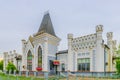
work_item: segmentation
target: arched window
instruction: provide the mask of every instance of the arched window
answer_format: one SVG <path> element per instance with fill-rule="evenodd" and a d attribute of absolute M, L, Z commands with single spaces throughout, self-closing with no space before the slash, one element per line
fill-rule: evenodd
<path fill-rule="evenodd" d="M 39 45 L 38 52 L 38 67 L 42 67 L 42 50 L 40 46 Z"/>
<path fill-rule="evenodd" d="M 27 68 L 30 72 L 32 69 L 32 54 L 30 50 L 29 49 L 27 56 Z"/>

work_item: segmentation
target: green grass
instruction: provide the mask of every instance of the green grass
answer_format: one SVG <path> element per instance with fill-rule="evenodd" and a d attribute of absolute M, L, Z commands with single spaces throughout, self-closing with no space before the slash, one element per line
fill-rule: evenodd
<path fill-rule="evenodd" d="M 0 80 L 45 80 L 44 76 L 39 77 L 41 76 L 38 77 L 40 78 L 36 77 L 32 77 L 18 76 L 9 75 L 2 73 L 0 73 Z M 111 76 L 107 77 L 101 77 L 103 78 L 96 77 L 91 76 L 93 77 L 83 77 L 77 76 L 77 77 L 78 80 L 82 79 L 89 80 L 120 80 L 120 75 L 112 75 L 114 76 L 109 77 Z M 60 77 L 56 76 L 49 76 L 49 79 L 47 80 L 66 80 L 66 77 L 64 77 L 58 76 Z M 77 78 L 75 76 L 69 76 L 69 78 L 70 80 L 74 80 Z"/>
<path fill-rule="evenodd" d="M 31 77 L 19 76 L 7 75 L 3 73 L 0 73 L 0 80 L 46 80 L 43 78 Z M 55 80 L 57 78 L 53 77 L 51 77 L 47 80 Z"/>

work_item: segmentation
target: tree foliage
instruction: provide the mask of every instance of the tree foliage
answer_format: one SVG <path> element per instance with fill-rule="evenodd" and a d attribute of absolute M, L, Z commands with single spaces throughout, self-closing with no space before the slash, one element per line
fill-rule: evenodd
<path fill-rule="evenodd" d="M 117 73 L 120 74 L 120 59 L 116 60 L 116 65 Z"/>
<path fill-rule="evenodd" d="M 118 74 L 120 74 L 120 45 L 119 43 L 118 49 L 116 51 L 116 69 Z"/>
<path fill-rule="evenodd" d="M 13 73 L 15 69 L 17 72 L 17 69 L 13 63 L 11 62 L 9 62 L 6 68 L 7 71 L 11 70 Z"/>
<path fill-rule="evenodd" d="M 4 60 L 0 61 L 0 70 L 3 70 L 3 61 Z"/>

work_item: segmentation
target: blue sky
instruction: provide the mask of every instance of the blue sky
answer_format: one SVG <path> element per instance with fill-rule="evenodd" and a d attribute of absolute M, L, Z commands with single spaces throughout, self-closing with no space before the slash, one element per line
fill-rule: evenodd
<path fill-rule="evenodd" d="M 69 33 L 73 33 L 75 37 L 83 35 L 90 34 L 95 32 L 95 26 L 99 24 L 101 24 L 105 27 L 104 28 L 103 36 L 106 41 L 106 33 L 111 31 L 114 33 L 114 37 L 113 38 L 119 41 L 120 37 L 120 0 L 0 0 L 0 51 L 1 53 L 6 51 L 17 50 L 17 52 L 21 53 L 22 51 L 22 46 L 21 41 L 22 39 L 26 39 L 27 40 L 30 35 L 32 35 L 38 31 L 41 21 L 45 11 L 49 10 L 54 28 L 57 36 L 59 36 L 62 40 L 60 43 L 59 50 L 67 49 L 67 34 Z"/>

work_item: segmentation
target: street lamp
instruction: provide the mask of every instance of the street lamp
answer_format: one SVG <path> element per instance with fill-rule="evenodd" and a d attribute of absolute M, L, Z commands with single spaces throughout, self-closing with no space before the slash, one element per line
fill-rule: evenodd
<path fill-rule="evenodd" d="M 21 56 L 20 55 L 15 57 L 17 62 L 17 70 L 18 68 L 18 61 L 21 60 Z"/>

